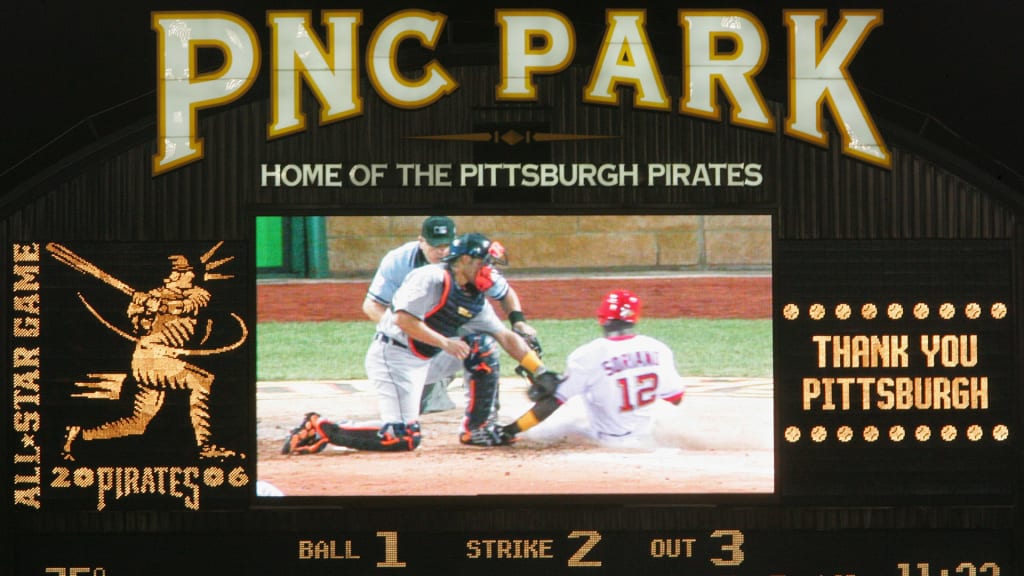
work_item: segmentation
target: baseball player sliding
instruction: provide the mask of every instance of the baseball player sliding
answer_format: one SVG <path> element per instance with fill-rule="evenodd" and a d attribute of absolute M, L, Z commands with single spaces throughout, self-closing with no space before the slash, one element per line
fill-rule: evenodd
<path fill-rule="evenodd" d="M 633 332 L 641 313 L 641 299 L 628 290 L 617 290 L 606 294 L 598 309 L 597 316 L 604 333 L 602 337 L 594 340 L 574 350 L 567 359 L 565 379 L 559 381 L 534 381 L 529 393 L 535 404 L 514 422 L 500 428 L 501 437 L 511 439 L 540 423 L 571 397 L 582 396 L 592 431 L 599 440 L 615 444 L 636 442 L 649 434 L 653 426 L 652 417 L 653 405 L 659 398 L 678 405 L 684 396 L 685 388 L 675 366 L 672 350 L 659 340 Z"/>
<path fill-rule="evenodd" d="M 307 415 L 282 448 L 283 453 L 306 453 L 319 451 L 328 443 L 357 449 L 383 451 L 411 451 L 419 446 L 421 439 L 419 422 L 420 400 L 424 384 L 464 371 L 468 398 L 459 439 L 464 445 L 493 446 L 509 443 L 512 438 L 502 434 L 497 422 L 499 375 L 499 345 L 528 372 L 536 388 L 553 390 L 561 377 L 546 369 L 539 356 L 520 335 L 504 326 L 485 296 L 496 276 L 493 265 L 506 263 L 504 248 L 481 234 L 471 233 L 456 237 L 441 263 L 415 268 L 404 280 L 378 324 L 376 336 L 365 357 L 366 373 L 377 389 L 381 423 L 362 425 L 340 424 L 328 421 L 313 412 Z"/>

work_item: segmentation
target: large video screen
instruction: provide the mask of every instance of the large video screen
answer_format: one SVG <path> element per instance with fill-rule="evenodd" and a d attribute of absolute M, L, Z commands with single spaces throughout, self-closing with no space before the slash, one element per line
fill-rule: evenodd
<path fill-rule="evenodd" d="M 448 497 L 578 495 L 629 497 L 775 493 L 772 326 L 772 217 L 761 214 L 448 215 L 443 214 L 322 216 L 267 215 L 256 217 L 256 441 L 257 499 L 268 502 L 298 498 Z M 497 362 L 481 367 L 462 362 L 440 374 L 408 367 L 442 360 L 448 350 L 428 359 L 395 361 L 384 374 L 366 358 L 391 344 L 394 357 L 416 355 L 385 320 L 374 322 L 364 307 L 375 273 L 402 258 L 414 258 L 389 307 L 389 315 L 413 298 L 429 266 L 443 269 L 431 277 L 442 279 L 458 260 L 431 265 L 428 253 L 447 249 L 437 224 L 451 221 L 457 239 L 476 232 L 504 247 L 503 263 L 493 264 L 509 288 L 498 300 L 491 291 L 485 299 L 504 330 L 510 329 L 508 291 L 514 295 L 527 326 L 535 332 L 542 364 L 565 379 L 559 386 L 557 408 L 506 443 L 485 447 L 466 440 L 467 423 L 478 421 L 483 402 L 492 407 L 487 421 L 500 428 L 536 413 L 528 381 L 509 352 L 496 344 Z M 396 386 L 421 387 L 420 413 L 404 419 L 419 428 L 415 448 L 395 449 L 388 441 L 409 439 L 387 426 Z M 637 313 L 607 334 L 597 315 L 608 293 L 627 290 L 640 299 Z M 659 354 L 616 347 L 641 335 L 662 343 Z M 354 430 L 355 447 L 334 432 Z M 459 312 L 482 317 L 486 311 L 456 307 Z"/>

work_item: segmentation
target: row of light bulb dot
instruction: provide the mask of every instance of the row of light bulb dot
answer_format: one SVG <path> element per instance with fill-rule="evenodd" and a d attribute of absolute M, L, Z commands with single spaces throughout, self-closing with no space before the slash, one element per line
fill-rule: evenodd
<path fill-rule="evenodd" d="M 842 443 L 848 443 L 854 441 L 856 436 L 854 429 L 850 426 L 842 425 L 835 429 L 835 439 Z M 817 443 L 825 442 L 829 437 L 828 428 L 822 425 L 817 425 L 810 428 L 808 436 L 811 441 Z M 974 424 L 966 427 L 964 436 L 971 442 L 981 441 L 985 436 L 985 429 L 980 425 Z M 870 425 L 863 428 L 861 436 L 865 442 L 872 443 L 882 439 L 882 431 L 876 426 Z M 960 435 L 957 427 L 953 425 L 945 425 L 940 428 L 938 437 L 944 442 L 953 442 Z M 908 438 L 907 429 L 901 425 L 892 425 L 888 431 L 888 438 L 893 442 L 901 442 Z M 932 438 L 932 427 L 927 425 L 918 425 L 913 431 L 913 438 L 920 442 L 926 442 Z M 788 426 L 784 432 L 784 439 L 790 443 L 797 443 L 802 439 L 803 434 L 800 428 L 796 426 Z M 998 424 L 992 428 L 991 435 L 994 440 L 1001 442 L 1009 439 L 1009 429 L 1006 425 Z"/>
<path fill-rule="evenodd" d="M 972 320 L 979 319 L 982 315 L 982 307 L 978 302 L 967 303 L 963 308 L 963 315 L 967 318 Z M 923 302 L 917 302 L 911 309 L 914 318 L 921 320 L 928 318 L 932 312 L 930 306 Z M 823 304 L 813 303 L 807 309 L 807 315 L 814 320 L 820 320 L 826 318 L 827 310 Z M 836 305 L 833 311 L 835 317 L 841 320 L 848 320 L 853 314 L 853 308 L 848 303 L 841 303 Z M 953 303 L 945 302 L 938 307 L 938 315 L 943 319 L 949 320 L 956 316 L 957 308 Z M 783 306 L 782 313 L 784 318 L 791 321 L 799 318 L 801 314 L 800 305 L 790 303 Z M 1006 317 L 1008 310 L 1006 304 L 1002 302 L 995 302 L 989 308 L 989 313 L 991 317 L 998 320 Z M 860 309 L 860 316 L 867 320 L 875 319 L 879 314 L 879 308 L 873 303 L 864 303 Z M 893 302 L 886 307 L 885 313 L 890 319 L 897 320 L 902 318 L 904 314 L 904 308 L 902 304 Z"/>

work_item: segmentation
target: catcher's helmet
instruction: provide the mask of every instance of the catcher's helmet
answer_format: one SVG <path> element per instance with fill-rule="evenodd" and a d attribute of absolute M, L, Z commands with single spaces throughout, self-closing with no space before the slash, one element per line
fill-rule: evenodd
<path fill-rule="evenodd" d="M 641 299 L 629 290 L 615 290 L 605 295 L 597 311 L 598 322 L 603 326 L 612 320 L 633 324 L 639 320 L 641 311 Z"/>
<path fill-rule="evenodd" d="M 462 255 L 467 255 L 473 258 L 483 259 L 488 264 L 507 264 L 504 247 L 498 242 L 493 242 L 481 233 L 468 233 L 459 236 L 451 243 L 449 253 L 442 260 L 448 262 L 456 259 Z"/>

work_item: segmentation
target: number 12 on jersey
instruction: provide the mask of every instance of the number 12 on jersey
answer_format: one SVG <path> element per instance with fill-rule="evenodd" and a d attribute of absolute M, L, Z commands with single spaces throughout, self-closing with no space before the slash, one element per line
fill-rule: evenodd
<path fill-rule="evenodd" d="M 657 373 L 646 373 L 632 377 L 625 377 L 615 380 L 621 392 L 621 399 L 620 412 L 632 411 L 642 406 L 652 403 L 657 399 L 658 377 Z"/>

